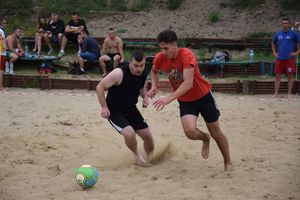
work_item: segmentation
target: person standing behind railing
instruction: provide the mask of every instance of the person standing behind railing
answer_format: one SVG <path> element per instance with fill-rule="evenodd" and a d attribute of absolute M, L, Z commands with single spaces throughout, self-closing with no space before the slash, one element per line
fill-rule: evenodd
<path fill-rule="evenodd" d="M 282 78 L 282 74 L 286 73 L 288 78 L 288 99 L 292 99 L 292 93 L 291 95 L 294 79 L 293 75 L 296 73 L 295 58 L 300 52 L 299 43 L 300 45 L 300 37 L 299 33 L 295 32 L 296 31 L 291 30 L 291 24 L 288 18 L 282 18 L 282 30 L 278 31 L 273 37 L 272 42 L 272 50 L 274 55 L 276 59 L 275 64 L 275 91 L 273 97 L 277 97 L 279 92 L 280 84 Z"/>

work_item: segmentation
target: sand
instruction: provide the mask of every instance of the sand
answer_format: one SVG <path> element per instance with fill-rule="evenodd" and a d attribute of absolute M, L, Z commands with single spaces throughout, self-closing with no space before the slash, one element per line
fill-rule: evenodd
<path fill-rule="evenodd" d="M 156 147 L 154 154 L 156 159 L 153 167 L 146 168 L 135 166 L 132 154 L 125 146 L 122 137 L 111 127 L 107 121 L 100 117 L 100 107 L 94 91 L 74 90 L 57 90 L 43 91 L 35 89 L 19 89 L 13 88 L 0 93 L 0 153 L 0 200 L 52 200 L 97 199 L 113 200 L 136 199 L 140 200 L 159 199 L 169 200 L 230 199 L 270 199 L 274 200 L 289 199 L 300 199 L 300 128 L 299 119 L 300 97 L 295 95 L 293 100 L 289 101 L 284 98 L 274 99 L 267 95 L 245 96 L 215 93 L 221 112 L 220 124 L 228 138 L 234 167 L 234 172 L 223 172 L 223 160 L 215 142 L 211 143 L 210 157 L 205 161 L 201 156 L 201 142 L 189 140 L 185 137 L 180 124 L 177 103 L 173 102 L 162 111 L 155 111 L 152 106 L 146 109 L 142 109 L 139 101 L 139 106 L 153 133 Z M 100 178 L 97 184 L 90 190 L 83 190 L 75 181 L 75 169 L 83 164 L 91 164 L 97 167 L 100 172 Z M 206 131 L 203 121 L 199 119 L 199 127 Z M 138 146 L 142 149 L 141 139 Z"/>
<path fill-rule="evenodd" d="M 174 11 L 168 10 L 164 4 L 158 3 L 164 1 L 156 1 L 155 5 L 152 5 L 151 9 L 141 12 L 100 12 L 94 13 L 94 19 L 87 20 L 87 26 L 92 36 L 97 37 L 105 37 L 109 28 L 114 27 L 117 31 L 119 36 L 126 38 L 156 38 L 158 33 L 166 29 L 171 29 L 175 31 L 180 38 L 223 38 L 238 39 L 247 37 L 251 34 L 256 33 L 274 33 L 281 28 L 281 21 L 283 16 L 288 16 L 293 24 L 300 20 L 300 12 L 297 10 L 284 11 L 280 9 L 279 3 L 272 0 L 265 0 L 264 3 L 252 9 L 243 9 L 233 8 L 227 4 L 233 1 L 216 0 L 212 1 L 202 0 L 184 0 L 180 7 Z M 214 12 L 218 17 L 217 22 L 213 23 L 208 18 Z M 129 2 L 134 2 L 134 0 L 126 0 Z"/>

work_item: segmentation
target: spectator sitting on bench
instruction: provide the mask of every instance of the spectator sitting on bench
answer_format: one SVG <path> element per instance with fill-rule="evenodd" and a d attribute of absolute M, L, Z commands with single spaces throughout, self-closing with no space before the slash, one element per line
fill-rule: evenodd
<path fill-rule="evenodd" d="M 65 33 L 63 39 L 62 37 L 62 42 L 60 51 L 59 52 L 58 57 L 62 57 L 65 53 L 65 48 L 68 42 L 68 41 L 72 41 L 74 43 L 79 44 L 79 37 L 81 30 L 86 29 L 86 22 L 79 17 L 78 13 L 74 12 L 70 15 L 72 15 L 72 17 L 70 21 L 68 23 L 65 28 Z M 79 50 L 80 52 L 80 48 L 79 46 Z"/>
<path fill-rule="evenodd" d="M 59 43 L 61 46 L 64 30 L 65 28 L 64 21 L 60 19 L 58 15 L 56 13 L 52 13 L 51 15 L 51 19 L 48 23 L 47 26 L 47 30 L 45 34 L 44 35 L 44 39 L 47 44 L 49 48 L 48 55 L 49 55 L 53 52 L 53 48 L 51 42 L 54 43 Z"/>
<path fill-rule="evenodd" d="M 6 52 L 5 35 L 5 30 L 8 24 L 8 21 L 4 18 L 0 18 L 0 91 L 3 90 L 3 76 L 5 68 L 6 60 Z"/>
<path fill-rule="evenodd" d="M 14 27 L 11 35 L 7 36 L 6 41 L 7 53 L 7 57 L 10 59 L 9 64 L 9 73 L 12 74 L 13 74 L 13 63 L 15 63 L 19 58 L 24 56 L 24 51 L 21 45 L 21 38 L 20 40 L 21 34 L 21 29 L 18 27 Z"/>
<path fill-rule="evenodd" d="M 107 67 L 105 63 L 105 62 L 109 61 L 113 61 L 113 68 L 114 68 L 118 67 L 119 63 L 123 63 L 124 62 L 123 45 L 122 39 L 120 37 L 116 36 L 115 32 L 113 28 L 110 28 L 108 31 L 108 35 L 105 39 L 101 50 L 101 56 L 99 59 L 100 66 L 103 72 L 103 77 L 107 75 Z"/>
<path fill-rule="evenodd" d="M 79 75 L 84 74 L 84 62 L 85 60 L 92 61 L 98 60 L 100 56 L 100 49 L 98 44 L 96 41 L 96 40 L 89 36 L 89 32 L 84 27 L 84 29 L 80 31 L 80 35 L 81 41 L 80 45 L 82 50 L 81 51 L 78 55 L 78 60 L 80 68 L 77 73 Z"/>
<path fill-rule="evenodd" d="M 32 51 L 35 53 L 36 52 L 38 56 L 41 54 L 42 40 L 43 37 L 47 30 L 47 24 L 45 16 L 39 16 L 38 18 L 36 34 L 35 35 L 35 45 Z M 50 50 L 51 47 L 52 46 L 48 46 Z"/>

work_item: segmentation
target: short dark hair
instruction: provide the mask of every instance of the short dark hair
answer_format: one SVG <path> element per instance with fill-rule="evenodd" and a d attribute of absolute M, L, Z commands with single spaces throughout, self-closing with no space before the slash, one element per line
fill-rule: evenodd
<path fill-rule="evenodd" d="M 80 31 L 82 32 L 88 35 L 89 35 L 89 31 L 85 28 L 84 28 Z"/>
<path fill-rule="evenodd" d="M 133 59 L 137 61 L 137 62 L 141 62 L 145 57 L 144 52 L 141 50 L 134 50 L 131 54 L 131 59 L 129 60 L 133 60 Z"/>
<path fill-rule="evenodd" d="M 111 31 L 114 31 L 114 28 L 110 28 L 107 30 Z"/>
<path fill-rule="evenodd" d="M 78 12 L 74 11 L 70 14 L 73 16 L 75 15 L 79 15 Z"/>
<path fill-rule="evenodd" d="M 283 16 L 282 21 L 286 21 L 290 22 L 289 18 L 288 17 L 284 17 Z"/>
<path fill-rule="evenodd" d="M 177 42 L 177 38 L 178 40 L 176 33 L 174 31 L 170 30 L 165 30 L 161 32 L 160 32 L 157 37 L 157 39 L 158 43 L 162 42 L 169 43 Z"/>

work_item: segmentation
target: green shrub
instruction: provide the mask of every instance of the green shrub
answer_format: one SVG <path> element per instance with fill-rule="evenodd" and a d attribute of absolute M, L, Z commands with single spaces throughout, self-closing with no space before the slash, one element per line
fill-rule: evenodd
<path fill-rule="evenodd" d="M 250 38 L 260 38 L 267 37 L 271 37 L 275 34 L 272 32 L 265 32 L 261 31 L 263 32 L 256 32 L 248 33 L 247 37 Z"/>
<path fill-rule="evenodd" d="M 279 2 L 282 9 L 287 10 L 299 10 L 300 8 L 300 1 L 298 0 L 280 0 Z"/>
<path fill-rule="evenodd" d="M 150 9 L 153 2 L 153 0 L 138 0 L 137 2 L 136 0 L 134 4 L 133 2 L 133 5 L 128 9 L 131 11 L 137 12 L 138 11 L 144 10 L 148 10 Z"/>
<path fill-rule="evenodd" d="M 6 0 L 8 1 L 1 1 L 0 6 L 0 16 L 14 15 L 19 16 L 23 16 L 30 15 L 32 12 L 33 3 L 32 0 L 16 0 L 12 1 Z"/>
<path fill-rule="evenodd" d="M 214 23 L 218 22 L 220 20 L 220 16 L 219 12 L 215 11 L 213 11 L 208 14 L 208 18 L 209 22 Z"/>
<path fill-rule="evenodd" d="M 184 0 L 167 0 L 166 5 L 167 3 L 167 8 L 171 10 L 174 10 L 178 8 L 179 6 L 180 8 L 180 6 L 183 1 Z"/>
<path fill-rule="evenodd" d="M 265 0 L 231 0 L 233 4 L 234 7 L 245 8 L 253 8 L 265 2 Z"/>

